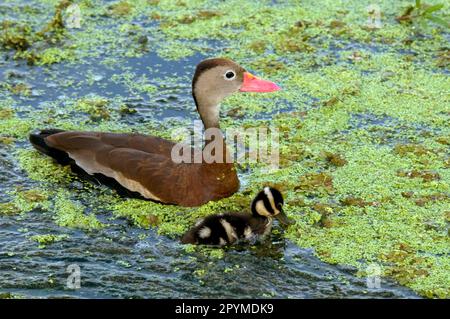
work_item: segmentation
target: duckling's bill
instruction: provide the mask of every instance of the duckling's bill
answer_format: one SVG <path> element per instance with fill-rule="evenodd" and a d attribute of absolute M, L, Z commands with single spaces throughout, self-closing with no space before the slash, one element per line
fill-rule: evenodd
<path fill-rule="evenodd" d="M 281 225 L 285 226 L 286 227 L 295 223 L 294 222 L 291 218 L 289 218 L 282 210 L 279 214 L 275 215 L 275 218 L 277 218 Z"/>

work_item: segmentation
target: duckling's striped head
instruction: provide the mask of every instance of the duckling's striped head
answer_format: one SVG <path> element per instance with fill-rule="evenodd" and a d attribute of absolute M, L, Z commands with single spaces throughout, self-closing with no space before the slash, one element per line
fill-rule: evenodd
<path fill-rule="evenodd" d="M 283 211 L 284 200 L 282 194 L 277 189 L 267 186 L 262 189 L 263 190 L 259 192 L 252 202 L 251 209 L 254 216 L 262 216 L 270 218 L 274 217 L 280 220 L 280 222 L 286 225 L 291 223 Z"/>
<path fill-rule="evenodd" d="M 253 214 L 256 214 L 261 216 L 270 217 L 278 215 L 282 212 L 282 207 L 284 203 L 283 198 L 281 194 L 277 189 L 271 187 L 265 186 L 263 190 L 259 192 L 255 198 L 252 203 L 252 210 Z"/>

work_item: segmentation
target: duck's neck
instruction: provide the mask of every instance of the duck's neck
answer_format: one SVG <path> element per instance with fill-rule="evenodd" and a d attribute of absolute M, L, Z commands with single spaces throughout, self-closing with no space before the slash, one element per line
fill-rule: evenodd
<path fill-rule="evenodd" d="M 193 96 L 198 112 L 206 130 L 210 128 L 215 128 L 220 129 L 219 119 L 220 101 L 204 94 L 199 95 L 193 90 Z"/>
<path fill-rule="evenodd" d="M 208 108 L 208 112 L 203 113 L 205 114 L 200 114 L 201 119 L 206 130 L 213 128 L 211 129 L 220 129 L 219 116 L 219 105 L 211 105 L 213 106 L 209 106 L 205 107 Z"/>
<path fill-rule="evenodd" d="M 219 118 L 219 113 L 220 107 L 219 103 L 221 99 L 214 98 L 204 94 L 199 95 L 195 93 L 195 89 L 193 92 L 193 97 L 199 114 L 203 123 L 205 130 L 205 145 L 203 149 L 204 153 L 202 154 L 205 156 L 211 155 L 211 158 L 215 158 L 215 161 L 211 164 L 224 164 L 233 165 L 232 158 L 226 145 L 226 142 L 223 134 L 220 129 Z"/>

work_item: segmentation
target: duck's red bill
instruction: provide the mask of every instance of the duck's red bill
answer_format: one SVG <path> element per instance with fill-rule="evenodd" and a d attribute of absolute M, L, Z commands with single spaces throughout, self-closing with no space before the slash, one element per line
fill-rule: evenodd
<path fill-rule="evenodd" d="M 278 85 L 273 82 L 261 79 L 247 72 L 244 72 L 244 78 L 243 83 L 240 89 L 241 92 L 272 92 L 277 91 L 281 89 Z"/>

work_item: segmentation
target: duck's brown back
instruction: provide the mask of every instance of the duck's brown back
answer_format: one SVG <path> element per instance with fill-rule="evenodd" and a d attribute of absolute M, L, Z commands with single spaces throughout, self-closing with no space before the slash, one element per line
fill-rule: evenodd
<path fill-rule="evenodd" d="M 156 137 L 134 134 L 125 134 L 69 131 L 52 134 L 45 138 L 45 143 L 50 147 L 67 153 L 70 158 L 74 160 L 77 165 L 89 174 L 101 174 L 114 179 L 121 185 L 127 189 L 140 194 L 146 198 L 161 202 L 186 206 L 197 206 L 212 200 L 217 200 L 231 195 L 239 189 L 239 183 L 234 164 L 176 163 L 172 161 L 171 152 L 175 143 Z"/>

